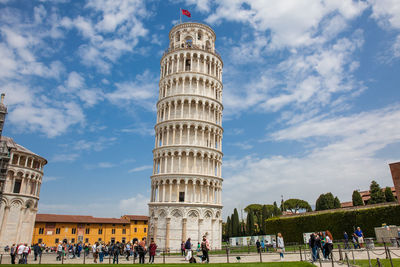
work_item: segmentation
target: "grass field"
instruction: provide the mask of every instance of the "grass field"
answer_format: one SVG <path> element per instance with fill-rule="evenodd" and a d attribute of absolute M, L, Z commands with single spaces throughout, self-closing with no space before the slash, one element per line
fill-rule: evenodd
<path fill-rule="evenodd" d="M 304 267 L 315 266 L 310 263 L 306 262 L 274 262 L 270 263 L 229 263 L 231 264 L 223 263 L 218 264 L 216 263 L 211 263 L 204 266 L 213 267 L 226 267 L 230 266 L 243 267 L 259 267 L 263 266 L 272 267 Z M 185 265 L 190 265 L 187 263 L 183 263 L 185 264 L 153 264 L 150 266 L 161 267 L 175 267 Z M 60 266 L 60 264 L 41 264 L 40 266 L 46 267 L 55 266 Z M 83 267 L 89 265 L 77 264 L 65 264 L 63 265 L 76 266 Z M 117 265 L 105 264 L 101 264 L 101 266 L 113 266 L 115 267 Z M 7 265 L 2 264 L 1 266 L 14 266 L 16 265 L 6 264 Z M 121 265 L 124 266 L 124 264 Z"/>
<path fill-rule="evenodd" d="M 356 260 L 356 265 L 362 267 L 369 267 L 369 261 L 367 260 Z M 390 267 L 391 265 L 389 260 L 387 259 L 380 259 L 380 261 L 383 267 Z M 393 266 L 400 266 L 400 259 L 392 259 L 393 262 Z M 371 262 L 372 266 L 377 266 L 377 260 L 373 259 Z"/>

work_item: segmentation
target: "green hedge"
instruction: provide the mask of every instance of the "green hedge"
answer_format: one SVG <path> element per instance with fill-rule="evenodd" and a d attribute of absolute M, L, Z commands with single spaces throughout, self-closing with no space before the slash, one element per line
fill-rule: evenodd
<path fill-rule="evenodd" d="M 346 231 L 349 235 L 354 232 L 353 227 L 360 226 L 364 233 L 364 237 L 375 237 L 374 227 L 380 227 L 384 222 L 388 225 L 400 225 L 400 205 L 395 206 L 388 206 L 345 211 L 334 211 L 326 213 L 293 217 L 279 217 L 268 219 L 266 221 L 266 234 L 276 234 L 280 231 L 284 238 L 285 242 L 292 242 L 303 243 L 303 233 L 307 232 L 322 231 L 328 230 L 332 233 L 334 240 L 343 240 L 343 232 Z"/>

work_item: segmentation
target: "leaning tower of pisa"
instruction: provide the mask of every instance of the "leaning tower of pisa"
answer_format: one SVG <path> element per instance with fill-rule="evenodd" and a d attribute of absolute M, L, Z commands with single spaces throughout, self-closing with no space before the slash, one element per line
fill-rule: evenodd
<path fill-rule="evenodd" d="M 222 223 L 221 215 L 222 203 L 221 199 L 222 181 L 221 169 L 222 161 L 222 87 L 222 71 L 223 63 L 221 58 L 214 48 L 216 36 L 214 32 L 209 26 L 199 23 L 182 23 L 173 27 L 169 34 L 169 47 L 160 60 L 161 68 L 159 87 L 159 100 L 157 104 L 157 122 L 155 128 L 154 166 L 151 178 L 151 197 L 149 205 L 150 224 L 149 229 L 149 237 L 153 237 L 158 246 L 165 249 L 179 249 L 182 241 L 190 237 L 194 245 L 206 235 L 213 249 L 221 247 Z"/>

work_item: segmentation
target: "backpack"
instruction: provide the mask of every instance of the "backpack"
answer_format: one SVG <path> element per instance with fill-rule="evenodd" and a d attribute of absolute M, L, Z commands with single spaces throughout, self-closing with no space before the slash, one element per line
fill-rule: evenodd
<path fill-rule="evenodd" d="M 191 249 L 191 244 L 188 240 L 185 244 L 185 249 Z"/>
<path fill-rule="evenodd" d="M 192 256 L 189 260 L 189 263 L 196 263 L 196 259 Z"/>
<path fill-rule="evenodd" d="M 140 245 L 137 246 L 138 253 L 144 253 L 144 248 Z"/>

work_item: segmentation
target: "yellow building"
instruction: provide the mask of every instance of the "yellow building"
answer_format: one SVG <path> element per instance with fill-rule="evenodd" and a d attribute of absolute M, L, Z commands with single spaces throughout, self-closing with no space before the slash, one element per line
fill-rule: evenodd
<path fill-rule="evenodd" d="M 35 243 L 43 243 L 49 246 L 54 246 L 60 241 L 71 243 L 77 243 L 79 242 L 92 244 L 98 241 L 110 242 L 117 241 L 125 243 L 136 239 L 140 240 L 144 237 L 147 237 L 148 227 L 148 217 L 137 215 L 125 215 L 120 218 L 98 218 L 90 216 L 72 215 L 38 214 L 36 216 L 32 242 Z"/>

